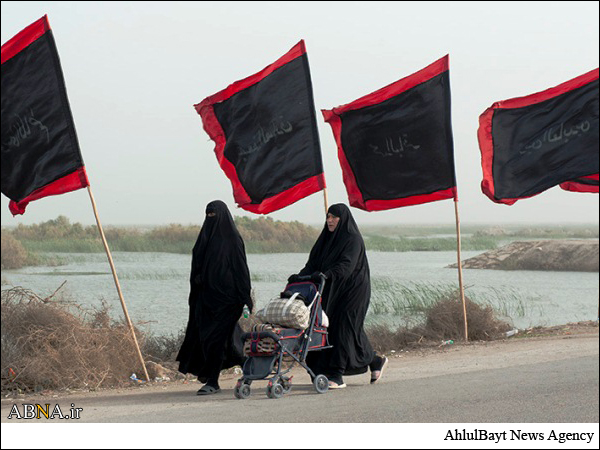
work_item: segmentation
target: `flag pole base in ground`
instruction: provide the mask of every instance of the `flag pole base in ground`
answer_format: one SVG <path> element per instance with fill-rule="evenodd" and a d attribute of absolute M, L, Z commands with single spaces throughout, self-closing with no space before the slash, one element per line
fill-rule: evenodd
<path fill-rule="evenodd" d="M 468 327 L 466 305 L 464 290 L 463 277 L 461 255 L 461 242 L 460 223 L 458 207 L 458 199 L 456 196 L 454 200 L 455 212 L 456 223 L 457 243 L 457 250 L 458 272 L 460 294 L 463 307 L 464 323 L 464 338 L 465 342 L 468 342 Z"/>
<path fill-rule="evenodd" d="M 136 337 L 134 328 L 127 309 L 120 285 L 111 253 L 99 218 L 95 200 L 89 184 L 87 188 L 90 197 L 96 221 L 104 247 L 107 255 L 121 304 L 126 320 L 128 326 L 130 330 L 137 353 L 144 372 L 145 378 L 149 383 L 150 380 L 144 360 Z"/>

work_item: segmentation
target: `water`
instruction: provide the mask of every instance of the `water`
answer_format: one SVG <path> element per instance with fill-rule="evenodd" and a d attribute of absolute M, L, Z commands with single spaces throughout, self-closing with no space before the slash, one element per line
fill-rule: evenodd
<path fill-rule="evenodd" d="M 510 316 L 515 326 L 519 328 L 541 325 L 554 325 L 597 318 L 599 277 L 596 273 L 525 271 L 463 270 L 467 296 L 478 299 L 489 299 Z M 137 253 L 115 252 L 113 256 L 131 319 L 143 328 L 158 334 L 176 334 L 185 326 L 188 316 L 188 281 L 191 256 L 165 253 Z M 103 299 L 111 306 L 113 317 L 122 317 L 121 307 L 105 254 L 59 254 L 68 264 L 57 267 L 33 267 L 15 271 L 2 271 L 3 280 L 14 286 L 22 286 L 43 295 L 50 295 L 66 280 L 64 292 L 83 306 L 99 306 Z M 369 252 L 369 259 L 372 278 L 407 284 L 419 283 L 457 285 L 457 270 L 445 268 L 456 261 L 456 252 L 411 252 L 401 253 Z M 248 260 L 255 297 L 259 308 L 281 291 L 288 276 L 299 271 L 308 258 L 308 254 L 249 254 Z M 402 323 L 403 317 L 378 316 L 371 314 L 368 322 Z M 463 252 L 463 259 L 475 256 L 481 252 Z"/>

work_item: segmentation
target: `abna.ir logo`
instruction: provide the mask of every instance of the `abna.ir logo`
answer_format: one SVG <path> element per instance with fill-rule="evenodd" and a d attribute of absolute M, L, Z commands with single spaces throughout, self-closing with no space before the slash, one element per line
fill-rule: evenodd
<path fill-rule="evenodd" d="M 22 409 L 20 410 L 18 405 L 14 404 L 11 409 L 8 419 L 26 420 L 41 419 L 54 419 L 65 420 L 72 419 L 79 420 L 81 411 L 83 411 L 83 408 L 75 408 L 75 404 L 71 404 L 71 408 L 65 411 L 65 414 L 58 403 L 52 409 L 49 403 L 44 405 L 36 404 L 22 404 Z"/>

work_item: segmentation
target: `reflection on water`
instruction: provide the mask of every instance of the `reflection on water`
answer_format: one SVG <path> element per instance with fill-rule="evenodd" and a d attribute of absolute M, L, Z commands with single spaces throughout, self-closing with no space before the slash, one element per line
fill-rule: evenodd
<path fill-rule="evenodd" d="M 477 300 L 488 299 L 495 301 L 497 308 L 511 316 L 515 325 L 520 328 L 538 325 L 553 325 L 576 321 L 596 319 L 598 304 L 598 273 L 471 270 L 464 270 L 464 279 L 468 296 Z M 160 253 L 132 253 L 118 252 L 113 255 L 129 312 L 134 322 L 150 322 L 144 327 L 160 334 L 176 333 L 185 326 L 188 316 L 188 281 L 191 256 Z M 65 288 L 70 296 L 82 304 L 98 306 L 103 298 L 113 307 L 113 316 L 121 317 L 120 305 L 105 254 L 60 254 L 69 263 L 59 267 L 38 267 L 2 272 L 2 277 L 12 285 L 26 287 L 43 295 L 52 293 L 66 280 Z M 421 283 L 451 285 L 457 285 L 457 270 L 444 268 L 457 260 L 455 252 L 418 252 L 396 253 L 370 252 L 369 257 L 372 278 L 386 283 L 374 283 L 373 300 L 384 298 L 376 287 L 384 284 L 388 286 L 398 283 L 409 285 Z M 249 254 L 248 259 L 254 293 L 259 307 L 281 292 L 289 275 L 300 270 L 308 258 L 308 254 Z M 405 318 L 388 312 L 384 315 L 369 314 L 368 322 L 402 323 Z M 475 256 L 480 252 L 464 252 L 463 259 Z"/>

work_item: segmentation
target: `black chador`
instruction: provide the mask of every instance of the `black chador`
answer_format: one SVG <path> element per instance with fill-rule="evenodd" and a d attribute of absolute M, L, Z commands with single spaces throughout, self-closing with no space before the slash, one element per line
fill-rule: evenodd
<path fill-rule="evenodd" d="M 219 391 L 218 378 L 220 371 L 243 363 L 241 332 L 238 323 L 245 303 L 252 310 L 250 275 L 247 264 L 244 244 L 226 205 L 220 201 L 213 201 L 206 206 L 206 218 L 193 250 L 192 265 L 190 278 L 189 317 L 185 338 L 177 358 L 180 363 L 179 372 L 197 375 L 200 381 L 207 383 L 197 394 L 210 394 Z"/>
<path fill-rule="evenodd" d="M 372 371 L 381 371 L 384 359 L 376 355 L 364 331 L 364 323 L 370 302 L 370 273 L 363 239 L 348 207 L 342 203 L 330 206 L 327 217 L 339 218 L 337 225 L 332 232 L 327 223 L 311 251 L 308 262 L 299 275 L 310 275 L 316 272 L 323 272 L 328 277 L 323 295 L 323 306 L 330 320 L 329 331 L 330 342 L 334 348 L 325 351 L 309 353 L 308 363 L 316 373 L 323 373 L 339 386 L 343 385 L 342 375 L 353 375 L 365 373 L 370 367 Z"/>

